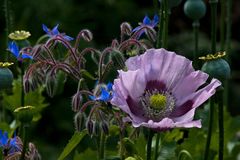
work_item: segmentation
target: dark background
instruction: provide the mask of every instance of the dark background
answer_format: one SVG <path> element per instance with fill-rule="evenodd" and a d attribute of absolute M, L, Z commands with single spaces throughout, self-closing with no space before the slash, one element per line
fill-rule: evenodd
<path fill-rule="evenodd" d="M 120 28 L 120 24 L 125 21 L 130 22 L 133 27 L 136 27 L 146 14 L 151 17 L 158 12 L 157 7 L 153 1 L 149 0 L 12 0 L 10 5 L 12 17 L 10 31 L 21 30 L 26 30 L 31 32 L 31 36 L 29 40 L 34 43 L 38 37 L 44 34 L 42 30 L 42 23 L 46 24 L 50 29 L 58 23 L 60 32 L 64 32 L 73 37 L 75 37 L 81 29 L 87 28 L 91 30 L 94 38 L 91 45 L 100 50 L 110 45 L 112 39 L 119 38 Z M 74 114 L 71 110 L 71 97 L 76 91 L 76 82 L 68 81 L 65 86 L 65 93 L 52 98 L 44 94 L 50 106 L 45 109 L 42 114 L 42 119 L 32 127 L 31 139 L 36 143 L 44 159 L 56 159 L 66 143 L 71 136 L 74 130 L 73 121 Z M 240 1 L 233 0 L 232 17 L 232 49 L 230 57 L 232 72 L 232 76 L 230 81 L 229 100 L 230 104 L 228 107 L 233 116 L 240 113 L 239 96 L 240 98 L 240 20 Z M 172 13 L 170 18 L 169 31 L 169 50 L 173 50 L 179 53 L 191 58 L 191 54 L 193 49 L 192 21 L 185 16 L 183 10 L 184 1 L 177 7 L 172 9 Z M 205 17 L 200 20 L 200 55 L 209 54 L 210 48 L 210 19 L 209 4 L 205 1 L 207 5 L 207 13 Z M 4 11 L 4 0 L 0 0 L 0 5 L 1 9 L 0 16 L 0 59 L 2 54 L 5 54 L 6 44 L 6 38 L 5 27 L 6 27 Z M 219 30 L 219 22 L 218 27 Z"/>

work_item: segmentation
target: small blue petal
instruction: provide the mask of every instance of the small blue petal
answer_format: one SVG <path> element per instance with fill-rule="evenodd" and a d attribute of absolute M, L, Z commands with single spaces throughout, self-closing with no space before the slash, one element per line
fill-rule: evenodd
<path fill-rule="evenodd" d="M 108 101 L 110 98 L 110 93 L 104 89 L 102 87 L 101 91 L 101 95 L 97 98 L 97 100 Z"/>
<path fill-rule="evenodd" d="M 23 54 L 20 56 L 24 59 L 33 59 L 33 57 L 29 55 L 25 54 Z"/>
<path fill-rule="evenodd" d="M 51 30 L 53 31 L 51 31 L 53 35 L 57 35 L 61 33 L 58 31 L 58 28 L 59 24 L 58 24 Z"/>
<path fill-rule="evenodd" d="M 64 34 L 64 39 L 68 41 L 71 41 L 75 39 L 69 36 L 65 35 Z"/>
<path fill-rule="evenodd" d="M 110 91 L 112 90 L 112 87 L 113 85 L 110 81 L 107 85 L 107 90 Z"/>
<path fill-rule="evenodd" d="M 96 97 L 92 95 L 89 95 L 89 98 L 92 100 L 96 100 Z"/>
<path fill-rule="evenodd" d="M 19 55 L 19 49 L 17 45 L 14 41 L 10 42 L 9 41 L 8 47 L 9 51 L 16 57 L 20 56 Z"/>
<path fill-rule="evenodd" d="M 141 29 L 142 27 L 143 26 L 139 26 L 135 28 L 131 31 L 134 32 L 135 32 Z"/>
<path fill-rule="evenodd" d="M 159 16 L 156 14 L 155 13 L 153 20 L 153 24 L 152 24 L 154 28 L 158 23 L 159 21 Z"/>
<path fill-rule="evenodd" d="M 48 35 L 49 34 L 49 30 L 47 26 L 44 24 L 42 24 L 42 28 L 44 32 L 45 31 Z"/>
<path fill-rule="evenodd" d="M 147 16 L 145 16 L 143 20 L 143 24 L 148 25 L 152 24 L 151 23 L 151 19 Z"/>

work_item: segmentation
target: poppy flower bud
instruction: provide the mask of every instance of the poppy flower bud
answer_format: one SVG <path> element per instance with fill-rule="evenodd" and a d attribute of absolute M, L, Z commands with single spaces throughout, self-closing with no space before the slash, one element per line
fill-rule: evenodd
<path fill-rule="evenodd" d="M 221 81 L 223 81 L 229 78 L 230 76 L 230 67 L 227 61 L 222 58 L 225 54 L 224 52 L 222 53 L 218 52 L 220 53 L 218 53 L 214 55 L 207 55 L 206 57 L 200 57 L 200 59 L 204 59 L 205 58 L 206 61 L 203 65 L 201 70 L 207 73 L 212 77 L 219 79 Z"/>
<path fill-rule="evenodd" d="M 31 106 L 23 106 L 25 107 L 20 107 L 14 110 L 14 114 L 15 114 L 17 119 L 23 123 L 30 123 L 32 121 L 34 113 L 35 107 Z"/>
<path fill-rule="evenodd" d="M 10 69 L 6 68 L 9 66 L 13 64 L 14 63 L 6 63 L 0 62 L 0 90 L 7 89 L 12 87 L 13 78 L 13 74 Z"/>
<path fill-rule="evenodd" d="M 120 51 L 116 50 L 114 50 L 111 54 L 111 60 L 113 61 L 114 65 L 115 66 L 120 69 L 124 68 L 125 66 L 125 59 L 123 55 Z"/>
<path fill-rule="evenodd" d="M 202 18 L 206 13 L 206 7 L 205 3 L 201 0 L 187 0 L 184 5 L 184 11 L 185 15 L 193 20 L 198 20 Z"/>

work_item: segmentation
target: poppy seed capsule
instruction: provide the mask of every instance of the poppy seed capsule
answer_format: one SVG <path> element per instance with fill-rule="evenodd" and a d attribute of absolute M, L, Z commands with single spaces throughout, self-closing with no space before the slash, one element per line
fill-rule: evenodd
<path fill-rule="evenodd" d="M 209 74 L 211 77 L 219 79 L 221 81 L 223 81 L 229 78 L 230 76 L 230 67 L 227 61 L 221 58 L 220 59 L 216 59 L 210 60 L 205 62 L 202 67 L 201 70 Z"/>
<path fill-rule="evenodd" d="M 31 122 L 33 118 L 34 112 L 35 107 L 31 106 L 23 106 L 25 107 L 20 107 L 14 110 L 14 113 L 19 121 L 23 123 L 29 123 Z"/>
<path fill-rule="evenodd" d="M 13 80 L 13 74 L 10 69 L 9 69 L 5 67 L 1 67 L 0 65 L 0 90 L 11 88 Z"/>
<path fill-rule="evenodd" d="M 198 20 L 202 18 L 204 15 L 205 17 L 206 11 L 206 7 L 205 3 L 201 0 L 187 0 L 184 5 L 184 11 L 185 15 L 193 20 Z"/>

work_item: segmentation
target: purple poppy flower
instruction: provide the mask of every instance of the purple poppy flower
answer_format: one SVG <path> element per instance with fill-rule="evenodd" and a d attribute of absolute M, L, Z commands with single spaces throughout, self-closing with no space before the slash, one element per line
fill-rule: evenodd
<path fill-rule="evenodd" d="M 52 30 L 47 27 L 46 25 L 42 24 L 42 28 L 44 32 L 45 31 L 48 36 L 51 37 L 59 35 L 62 35 L 65 40 L 70 41 L 74 39 L 75 38 L 73 38 L 69 36 L 64 33 L 60 33 L 58 30 L 58 28 L 59 24 L 56 25 Z"/>
<path fill-rule="evenodd" d="M 207 74 L 201 71 L 193 71 L 192 62 L 184 57 L 168 51 L 164 49 L 149 49 L 142 55 L 129 58 L 126 62 L 126 66 L 128 67 L 128 71 L 125 72 L 121 70 L 119 72 L 119 77 L 114 80 L 113 91 L 113 97 L 111 101 L 112 104 L 118 107 L 123 111 L 129 115 L 123 119 L 126 121 L 131 122 L 134 127 L 144 126 L 157 131 L 161 131 L 177 127 L 191 128 L 192 127 L 201 127 L 201 120 L 193 120 L 196 108 L 202 104 L 215 93 L 216 88 L 221 85 L 221 82 L 213 78 L 210 84 L 203 86 L 208 78 Z"/>
<path fill-rule="evenodd" d="M 138 36 L 139 39 L 141 35 L 147 31 L 144 29 L 143 28 L 147 26 L 151 28 L 152 28 L 156 27 L 159 21 L 159 18 L 157 14 L 155 14 L 153 18 L 153 20 L 152 20 L 146 15 L 144 18 L 142 23 L 140 23 L 140 25 L 132 30 L 132 32 L 136 32 L 140 30 L 141 30 Z"/>
<path fill-rule="evenodd" d="M 11 42 L 9 42 L 8 45 L 8 50 L 19 60 L 17 61 L 22 61 L 24 59 L 33 59 L 33 57 L 29 55 L 24 53 L 20 53 L 18 45 L 13 41 Z"/>

